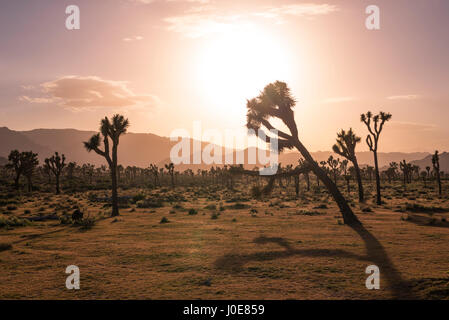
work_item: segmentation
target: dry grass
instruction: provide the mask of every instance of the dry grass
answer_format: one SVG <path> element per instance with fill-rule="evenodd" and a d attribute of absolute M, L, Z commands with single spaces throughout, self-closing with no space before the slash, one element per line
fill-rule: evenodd
<path fill-rule="evenodd" d="M 367 229 L 358 232 L 342 224 L 338 208 L 324 195 L 309 195 L 299 200 L 286 200 L 285 194 L 276 194 L 268 201 L 245 200 L 244 206 L 208 199 L 197 192 L 177 191 L 186 197 L 187 202 L 174 202 L 159 208 L 139 208 L 134 204 L 122 210 L 119 218 L 106 218 L 108 209 L 100 203 L 89 203 L 87 194 L 68 196 L 39 195 L 20 203 L 14 214 L 19 217 L 71 213 L 76 205 L 97 219 L 95 225 L 87 229 L 53 220 L 35 221 L 31 225 L 0 230 L 0 243 L 8 244 L 8 249 L 0 251 L 0 299 L 284 299 L 372 299 L 413 298 L 440 299 L 449 298 L 449 225 L 443 220 L 449 218 L 449 214 L 440 210 L 435 214 L 406 213 L 408 199 L 402 195 L 394 195 L 394 189 L 385 191 L 390 197 L 384 206 L 377 207 L 370 202 L 362 207 L 354 202 L 354 210 Z M 371 264 L 378 264 L 381 272 L 381 290 L 367 290 L 365 286 L 365 268 Z M 65 267 L 73 264 L 79 266 L 81 275 L 81 289 L 76 291 L 65 289 Z M 430 199 L 428 195 L 421 194 L 422 198 L 417 198 L 412 202 L 420 202 L 423 206 L 443 208 L 449 206 L 447 199 Z M 129 194 L 139 194 L 140 190 L 128 190 Z M 189 215 L 189 209 L 196 209 L 198 213 Z M 160 223 L 164 216 L 170 223 Z"/>

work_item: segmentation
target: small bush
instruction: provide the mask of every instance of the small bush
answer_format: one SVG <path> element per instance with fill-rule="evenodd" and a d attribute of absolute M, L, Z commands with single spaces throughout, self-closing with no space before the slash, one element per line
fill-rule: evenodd
<path fill-rule="evenodd" d="M 160 224 L 169 223 L 170 221 L 165 217 L 164 217 L 160 220 Z"/>
<path fill-rule="evenodd" d="M 9 250 L 12 249 L 12 244 L 8 243 L 0 243 L 0 252 L 3 251 Z"/>
<path fill-rule="evenodd" d="M 296 215 L 302 215 L 311 216 L 321 215 L 325 214 L 317 211 L 309 210 L 300 210 L 296 212 Z"/>
<path fill-rule="evenodd" d="M 141 200 L 136 203 L 138 208 L 159 208 L 164 206 L 162 199 L 158 198 L 152 198 L 154 199 L 149 199 Z"/>
<path fill-rule="evenodd" d="M 251 189 L 251 193 L 252 197 L 256 199 L 260 199 L 261 198 L 263 193 L 262 194 L 262 189 L 258 186 L 253 186 Z"/>
<path fill-rule="evenodd" d="M 145 195 L 141 193 L 138 194 L 133 196 L 132 201 L 132 203 L 137 203 L 139 201 L 145 200 Z"/>
<path fill-rule="evenodd" d="M 190 215 L 194 215 L 198 214 L 198 211 L 196 209 L 192 208 L 190 210 L 189 208 L 188 214 Z"/>
<path fill-rule="evenodd" d="M 8 228 L 26 226 L 31 225 L 31 223 L 29 220 L 25 219 L 21 219 L 17 217 L 13 216 L 6 218 L 0 216 L 0 228 Z"/>
<path fill-rule="evenodd" d="M 205 209 L 210 210 L 216 210 L 216 205 L 214 204 L 210 204 L 206 206 Z"/>
<path fill-rule="evenodd" d="M 218 219 L 219 215 L 219 213 L 212 213 L 211 218 L 213 220 Z"/>
<path fill-rule="evenodd" d="M 7 206 L 7 210 L 12 211 L 17 210 L 17 206 Z"/>
<path fill-rule="evenodd" d="M 78 220 L 77 220 L 73 223 L 74 225 L 79 226 L 83 229 L 89 229 L 93 227 L 96 223 L 96 219 L 94 217 L 88 216 L 82 219 Z"/>

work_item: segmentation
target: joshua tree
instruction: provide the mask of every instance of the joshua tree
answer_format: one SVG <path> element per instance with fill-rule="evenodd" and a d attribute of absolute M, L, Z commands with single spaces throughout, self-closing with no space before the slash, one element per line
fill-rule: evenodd
<path fill-rule="evenodd" d="M 169 173 L 171 177 L 171 180 L 172 188 L 176 187 L 175 186 L 174 177 L 174 163 L 168 163 L 170 164 L 165 164 L 165 167 Z"/>
<path fill-rule="evenodd" d="M 346 159 L 344 159 L 344 160 L 340 162 L 340 172 L 342 172 L 347 183 L 347 191 L 349 196 L 351 191 L 350 186 L 350 182 L 351 176 L 352 175 L 348 174 L 348 162 L 350 162 Z"/>
<path fill-rule="evenodd" d="M 362 180 L 360 170 L 356 156 L 355 151 L 356 145 L 361 141 L 360 137 L 356 136 L 351 127 L 347 132 L 345 130 L 341 130 L 341 132 L 337 133 L 337 143 L 333 147 L 333 151 L 338 154 L 342 156 L 348 160 L 352 162 L 355 171 L 358 184 L 359 198 L 359 202 L 364 202 L 364 194 Z"/>
<path fill-rule="evenodd" d="M 327 188 L 339 207 L 345 223 L 353 225 L 360 224 L 359 220 L 352 211 L 343 195 L 340 192 L 335 184 L 319 166 L 306 148 L 298 138 L 298 130 L 294 118 L 294 113 L 292 109 L 296 103 L 292 96 L 286 83 L 277 81 L 266 86 L 259 96 L 247 101 L 247 128 L 269 143 L 271 138 L 261 127 L 271 131 L 276 129 L 278 137 L 278 151 L 295 148 L 299 151 L 310 166 L 315 175 L 317 175 Z M 290 134 L 284 132 L 273 127 L 271 123 L 269 122 L 270 118 L 276 118 L 282 121 L 284 125 L 288 128 Z"/>
<path fill-rule="evenodd" d="M 9 168 L 13 168 L 16 174 L 14 180 L 15 184 L 15 188 L 18 190 L 20 186 L 19 183 L 20 177 L 22 174 L 27 178 L 28 186 L 28 191 L 31 192 L 32 190 L 32 176 L 34 172 L 34 169 L 38 166 L 39 162 L 37 158 L 37 154 L 36 154 L 31 151 L 25 152 L 21 152 L 21 154 L 18 150 L 14 150 L 10 152 L 8 158 L 9 162 L 6 166 Z"/>
<path fill-rule="evenodd" d="M 26 177 L 28 184 L 28 192 L 32 192 L 32 178 L 34 171 L 34 169 L 38 166 L 39 162 L 37 156 L 39 155 L 36 153 L 31 152 L 33 151 L 30 151 L 26 152 L 22 152 L 20 155 L 21 160 L 21 164 L 23 167 L 23 172 L 25 177 Z"/>
<path fill-rule="evenodd" d="M 427 177 L 429 180 L 431 176 L 430 172 L 431 168 L 430 166 L 426 166 L 427 176 Z"/>
<path fill-rule="evenodd" d="M 56 182 L 56 194 L 60 194 L 60 176 L 62 171 L 66 164 L 65 163 L 65 155 L 59 156 L 58 152 L 55 152 L 55 154 L 49 158 L 45 158 L 45 163 L 46 167 L 48 167 L 55 176 Z"/>
<path fill-rule="evenodd" d="M 12 150 L 9 155 L 8 158 L 9 162 L 6 166 L 6 167 L 14 170 L 15 172 L 14 184 L 16 189 L 18 190 L 20 186 L 19 184 L 20 178 L 23 172 L 23 167 L 21 161 L 21 155 L 19 151 L 17 150 Z"/>
<path fill-rule="evenodd" d="M 334 178 L 334 182 L 336 186 L 337 184 L 337 176 L 339 172 L 339 168 L 340 162 L 339 158 L 335 159 L 334 159 L 332 155 L 330 155 L 327 161 L 327 165 L 328 165 L 330 169 L 330 173 L 332 173 Z"/>
<path fill-rule="evenodd" d="M 432 162 L 438 185 L 439 190 L 439 194 L 441 197 L 442 193 L 441 181 L 440 172 L 439 155 L 438 151 L 435 151 L 435 153 L 432 157 Z"/>
<path fill-rule="evenodd" d="M 409 164 L 407 164 L 405 158 L 404 160 L 400 162 L 400 169 L 403 173 L 403 177 L 404 189 L 406 189 L 406 185 L 408 181 L 409 170 L 410 168 Z"/>
<path fill-rule="evenodd" d="M 76 167 L 76 162 L 69 162 L 67 166 L 68 173 L 67 173 L 69 181 L 70 180 L 72 180 L 74 175 L 74 171 Z"/>
<path fill-rule="evenodd" d="M 303 174 L 305 178 L 307 187 L 307 191 L 310 191 L 310 179 L 309 174 L 311 170 L 310 166 L 308 164 L 305 160 L 301 158 L 301 159 L 298 160 L 299 166 L 303 171 L 304 172 Z"/>
<path fill-rule="evenodd" d="M 159 170 L 157 166 L 153 164 L 150 164 L 150 172 L 153 174 L 154 178 L 154 185 L 157 186 L 159 185 L 160 187 L 159 176 Z"/>
<path fill-rule="evenodd" d="M 112 183 L 112 216 L 119 216 L 118 206 L 117 185 L 117 153 L 120 135 L 125 134 L 129 125 L 129 121 L 119 114 L 115 114 L 110 121 L 107 117 L 101 120 L 100 132 L 103 138 L 104 150 L 100 150 L 100 133 L 93 135 L 84 145 L 88 152 L 93 151 L 105 158 L 109 166 Z M 110 143 L 109 138 L 112 142 L 112 151 L 110 154 Z"/>
<path fill-rule="evenodd" d="M 369 110 L 366 114 L 361 114 L 361 121 L 364 122 L 368 129 L 369 133 L 366 139 L 366 141 L 369 147 L 370 151 L 372 151 L 374 155 L 375 171 L 376 181 L 376 185 L 377 197 L 376 201 L 379 206 L 383 202 L 381 201 L 380 178 L 378 160 L 377 154 L 379 137 L 382 131 L 384 125 L 386 121 L 389 121 L 392 117 L 390 113 L 381 112 L 377 115 L 373 116 Z M 373 126 L 370 125 L 373 120 Z"/>

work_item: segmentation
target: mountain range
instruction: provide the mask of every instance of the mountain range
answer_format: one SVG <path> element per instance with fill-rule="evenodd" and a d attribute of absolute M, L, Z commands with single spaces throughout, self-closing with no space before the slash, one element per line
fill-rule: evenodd
<path fill-rule="evenodd" d="M 0 165 L 5 162 L 11 150 L 27 151 L 31 150 L 39 155 L 40 163 L 56 151 L 65 155 L 68 161 L 73 161 L 79 164 L 88 163 L 99 165 L 105 164 L 104 159 L 93 152 L 88 153 L 85 149 L 82 142 L 87 140 L 97 132 L 72 129 L 38 129 L 27 131 L 15 131 L 5 127 L 0 127 Z M 160 165 L 170 162 L 170 151 L 177 141 L 172 141 L 168 138 L 149 133 L 128 133 L 120 138 L 119 153 L 119 163 L 125 166 L 148 167 L 151 162 Z M 380 167 L 385 167 L 391 162 L 398 162 L 404 159 L 408 162 L 418 165 L 423 169 L 427 166 L 431 166 L 431 155 L 426 152 L 403 153 L 399 152 L 393 152 L 387 153 L 379 152 L 378 155 Z M 284 165 L 292 164 L 296 165 L 300 156 L 298 152 L 284 152 L 279 157 L 279 161 Z M 373 165 L 373 157 L 371 152 L 358 152 L 357 157 L 360 165 Z M 311 153 L 317 162 L 327 160 L 329 156 L 340 157 L 329 151 L 320 151 Z M 449 153 L 440 153 L 440 166 L 442 171 L 449 171 Z M 177 170 L 204 168 L 211 167 L 207 165 L 184 165 L 177 166 Z M 227 154 L 234 153 L 235 158 L 235 150 L 222 148 L 222 160 Z M 244 149 L 245 159 L 249 159 L 247 154 L 258 151 L 253 148 Z M 193 157 L 193 140 L 190 140 L 191 154 L 191 160 Z M 202 149 L 209 143 L 203 142 Z"/>

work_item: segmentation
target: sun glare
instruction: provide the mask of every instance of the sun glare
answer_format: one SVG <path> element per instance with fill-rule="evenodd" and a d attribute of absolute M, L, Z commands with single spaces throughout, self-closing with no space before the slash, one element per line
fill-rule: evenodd
<path fill-rule="evenodd" d="M 208 41 L 199 55 L 197 65 L 198 88 L 200 92 L 207 100 L 207 105 L 225 110 L 228 117 L 240 116 L 246 112 L 245 107 L 246 100 L 255 96 L 270 82 L 277 80 L 287 81 L 289 77 L 289 60 L 280 40 L 269 36 L 261 30 L 253 27 L 235 29 Z"/>

